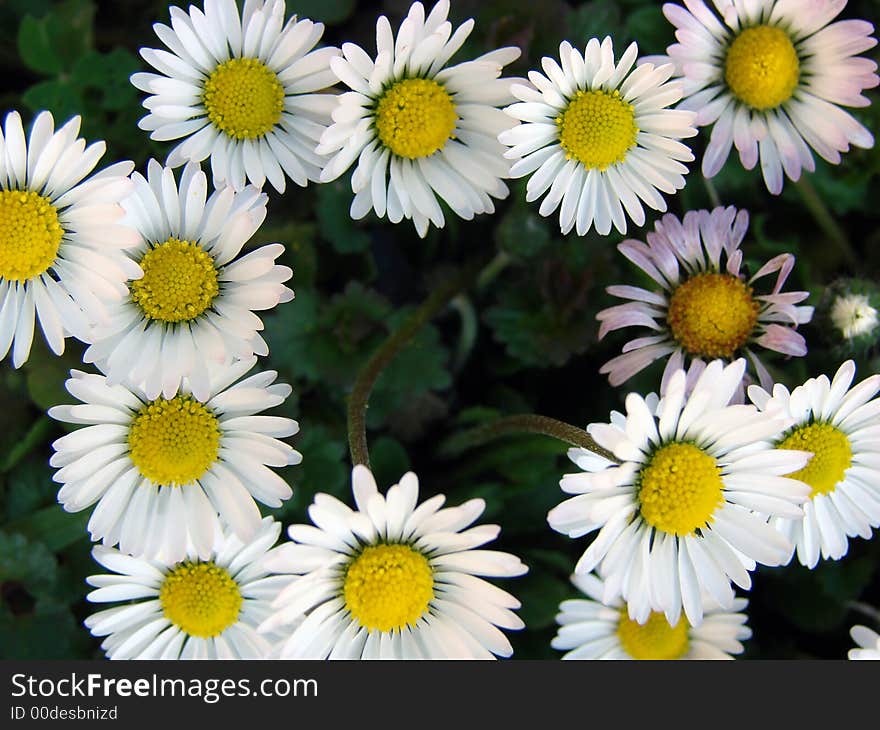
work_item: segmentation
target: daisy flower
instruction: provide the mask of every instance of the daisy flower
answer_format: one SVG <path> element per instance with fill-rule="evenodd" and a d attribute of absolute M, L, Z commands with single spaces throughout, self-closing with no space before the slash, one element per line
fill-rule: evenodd
<path fill-rule="evenodd" d="M 81 118 L 76 115 L 56 131 L 52 114 L 42 111 L 35 117 L 27 139 L 19 113 L 9 112 L 0 133 L 0 361 L 11 351 L 13 367 L 18 368 L 29 358 L 36 320 L 39 324 L 49 349 L 56 354 L 62 354 L 67 336 L 87 341 L 91 324 L 107 316 L 99 294 L 112 300 L 124 297 L 126 279 L 139 273 L 122 251 L 140 243 L 138 233 L 120 223 L 124 213 L 118 202 L 130 192 L 132 162 L 120 162 L 90 175 L 107 148 L 103 141 L 88 145 L 78 136 Z"/>
<path fill-rule="evenodd" d="M 629 660 L 674 660 L 733 659 L 731 655 L 743 653 L 742 641 L 751 637 L 752 631 L 746 626 L 747 616 L 743 612 L 748 603 L 746 599 L 735 598 L 729 611 L 725 610 L 706 598 L 704 621 L 696 628 L 683 617 L 671 625 L 663 613 L 652 612 L 644 623 L 638 623 L 629 617 L 626 605 L 619 599 L 612 600 L 608 605 L 603 604 L 604 582 L 593 573 L 571 576 L 572 583 L 589 598 L 562 601 L 556 620 L 560 627 L 551 644 L 553 648 L 566 652 L 562 658 L 568 660 L 620 659 Z"/>
<path fill-rule="evenodd" d="M 289 418 L 257 415 L 284 402 L 292 390 L 287 384 L 273 384 L 277 374 L 269 370 L 241 379 L 257 362 L 254 357 L 212 371 L 209 397 L 203 400 L 193 395 L 184 380 L 181 391 L 170 398 L 150 398 L 138 387 L 110 384 L 105 376 L 72 370 L 65 387 L 82 404 L 54 406 L 48 414 L 57 420 L 86 426 L 55 440 L 50 464 L 58 469 L 53 478 L 62 485 L 57 498 L 67 512 L 77 512 L 96 505 L 87 526 L 92 538 L 127 553 L 173 562 L 182 559 L 189 548 L 203 557 L 209 554 L 219 529 L 218 515 L 243 542 L 252 539 L 261 520 L 255 499 L 274 509 L 291 496 L 291 488 L 269 468 L 300 463 L 302 455 L 278 439 L 298 433 L 298 424 Z"/>
<path fill-rule="evenodd" d="M 705 360 L 720 359 L 731 360 L 743 354 L 751 361 L 760 382 L 768 388 L 774 382 L 756 353 L 755 346 L 793 356 L 803 356 L 808 351 L 803 336 L 796 331 L 797 325 L 809 322 L 814 314 L 812 306 L 795 306 L 809 296 L 808 292 L 781 292 L 796 260 L 792 254 L 777 255 L 749 277 L 742 271 L 743 255 L 740 246 L 748 227 L 748 212 L 719 207 L 711 211 L 689 211 L 682 221 L 672 214 L 665 215 L 646 236 L 647 242 L 629 239 L 617 246 L 621 253 L 650 277 L 662 289 L 653 291 L 629 285 L 610 286 L 607 293 L 630 301 L 598 312 L 600 339 L 612 331 L 633 326 L 647 328 L 649 332 L 623 345 L 623 353 L 603 365 L 599 372 L 609 375 L 610 384 L 618 386 L 656 360 L 669 356 L 662 381 L 664 385 L 675 370 L 696 364 L 697 372 L 705 366 Z M 760 279 L 776 273 L 774 288 L 759 294 L 753 288 Z"/>
<path fill-rule="evenodd" d="M 773 417 L 749 405 L 727 405 L 741 383 L 746 361 L 740 359 L 727 366 L 717 359 L 705 367 L 690 395 L 686 395 L 686 374 L 676 370 L 661 398 L 630 393 L 626 399 L 626 414 L 612 413 L 610 424 L 591 424 L 587 429 L 598 445 L 615 455 L 617 463 L 583 449 L 570 450 L 570 456 L 585 473 L 566 474 L 561 481 L 562 491 L 575 495 L 551 510 L 547 518 L 552 528 L 575 539 L 599 531 L 575 567 L 578 575 L 597 569 L 605 580 L 603 602 L 607 604 L 619 597 L 626 601 L 629 618 L 644 624 L 653 612 L 663 612 L 670 625 L 677 625 L 683 608 L 690 625 L 699 626 L 704 614 L 704 591 L 725 610 L 731 610 L 734 599 L 731 581 L 746 591 L 751 585 L 749 573 L 759 563 L 774 566 L 784 563 L 791 549 L 788 539 L 766 522 L 765 514 L 797 518 L 809 490 L 802 482 L 783 477 L 805 466 L 809 453 L 777 449 L 772 442 L 793 420 Z"/>
<path fill-rule="evenodd" d="M 208 555 L 202 556 L 190 551 L 181 562 L 164 562 L 132 557 L 112 548 L 94 546 L 92 553 L 94 559 L 111 573 L 88 576 L 85 582 L 96 588 L 85 597 L 91 602 L 120 604 L 91 614 L 84 623 L 94 636 L 106 637 L 101 646 L 109 659 L 260 659 L 269 657 L 277 637 L 260 635 L 255 629 L 271 612 L 271 602 L 290 578 L 285 576 L 271 576 L 265 566 L 265 556 L 280 535 L 281 525 L 268 517 L 263 519 L 253 539 L 244 542 L 228 531 L 220 534 Z"/>
<path fill-rule="evenodd" d="M 333 122 L 323 134 L 316 152 L 330 156 L 321 174 L 322 183 L 337 179 L 357 160 L 350 184 L 355 195 L 351 205 L 351 217 L 360 220 L 372 209 L 381 218 L 387 216 L 392 223 L 411 218 L 420 237 L 426 236 L 429 225 L 444 227 L 444 215 L 438 197 L 458 216 L 469 221 L 477 214 L 494 212 L 493 198 L 504 199 L 509 191 L 503 181 L 511 166 L 502 158 L 503 147 L 497 140 L 497 134 L 515 124 L 499 107 L 513 100 L 510 90 L 511 79 L 499 78 L 503 67 L 520 56 L 519 49 L 511 47 L 494 50 L 470 61 L 447 66 L 475 26 L 471 18 L 454 31 L 448 19 L 449 1 L 439 0 L 426 18 L 422 3 L 413 3 L 395 38 L 388 19 L 381 15 L 377 22 L 375 59 L 354 43 L 342 44 L 342 57 L 331 59 L 331 68 L 349 91 L 342 94 L 332 114 Z"/>
<path fill-rule="evenodd" d="M 805 450 L 814 454 L 805 467 L 786 475 L 802 482 L 809 490 L 809 500 L 803 504 L 803 517 L 775 519 L 774 524 L 793 544 L 801 565 L 814 568 L 820 558 L 838 560 L 848 552 L 848 537 L 860 536 L 868 540 L 880 521 L 880 398 L 875 397 L 880 389 L 880 375 L 874 374 L 851 388 L 856 365 L 850 360 L 842 364 L 831 381 L 824 375 L 811 379 L 791 392 L 782 384 L 775 384 L 772 394 L 757 386 L 749 387 L 748 395 L 761 411 L 773 416 L 791 419 L 791 426 L 776 440 L 777 448 Z"/>
<path fill-rule="evenodd" d="M 634 68 L 638 52 L 636 43 L 630 45 L 616 64 L 610 36 L 601 43 L 595 37 L 587 43 L 583 55 L 568 42 L 560 44 L 560 62 L 546 56 L 541 60 L 545 75 L 535 70 L 528 73 L 532 85 L 514 84 L 511 92 L 520 101 L 506 108 L 507 113 L 523 123 L 499 135 L 499 140 L 510 147 L 504 156 L 516 161 L 511 169 L 511 177 L 531 176 L 527 185 L 527 201 L 535 201 L 546 193 L 539 210 L 546 217 L 560 207 L 559 221 L 563 234 L 574 229 L 583 236 L 594 226 L 599 234 L 607 235 L 613 226 L 623 234 L 627 229 L 627 216 L 640 227 L 645 221 L 643 204 L 662 212 L 668 208 L 661 193 L 672 194 L 684 187 L 687 168 L 683 163 L 694 160 L 691 150 L 678 140 L 696 135 L 693 112 L 668 109 L 683 97 L 680 82 L 669 82 L 675 66 L 645 63 Z"/>
<path fill-rule="evenodd" d="M 815 163 L 810 148 L 831 164 L 838 164 L 851 145 L 868 149 L 875 143 L 872 134 L 840 106 L 863 107 L 871 103 L 861 92 L 879 85 L 875 62 L 857 55 L 875 46 L 872 23 L 860 20 L 831 21 L 845 8 L 846 0 L 811 2 L 800 0 L 754 0 L 750 2 L 714 1 L 714 11 L 702 0 L 688 0 L 686 9 L 675 3 L 664 3 L 663 12 L 676 29 L 677 42 L 666 50 L 684 84 L 685 100 L 679 108 L 696 111 L 698 126 L 715 125 L 701 165 L 705 177 L 717 175 L 735 145 L 744 168 L 751 170 L 759 162 L 769 192 L 779 194 L 783 187 L 783 172 L 792 180 L 799 180 L 802 170 L 815 171 Z"/>
<path fill-rule="evenodd" d="M 859 648 L 850 649 L 847 657 L 851 660 L 880 660 L 880 635 L 865 626 L 857 625 L 850 630 L 850 634 L 855 642 L 857 643 Z"/>
<path fill-rule="evenodd" d="M 276 190 L 284 192 L 287 176 L 301 187 L 317 180 L 324 161 L 313 149 L 330 120 L 328 115 L 337 102 L 333 93 L 318 93 L 337 82 L 328 62 L 340 52 L 332 47 L 315 48 L 323 33 L 323 24 L 293 17 L 285 22 L 285 0 L 247 0 L 240 12 L 235 0 L 204 0 L 204 11 L 190 4 L 188 13 L 177 7 L 170 7 L 171 27 L 158 23 L 153 28 L 167 49 L 141 48 L 141 55 L 158 73 L 134 73 L 130 79 L 134 86 L 150 95 L 142 103 L 149 112 L 138 124 L 155 140 L 166 141 L 184 138 L 170 153 L 167 164 L 174 168 L 188 161 L 199 162 L 210 156 L 215 188 L 230 185 L 240 191 L 248 181 L 259 188 L 267 179 Z"/>
<path fill-rule="evenodd" d="M 143 242 L 130 251 L 137 276 L 128 284 L 125 298 L 114 306 L 109 321 L 95 328 L 83 361 L 97 364 L 113 385 L 127 380 L 142 386 L 150 399 L 162 393 L 166 399 L 173 397 L 186 377 L 195 396 L 205 400 L 209 389 L 208 365 L 268 353 L 268 347 L 258 332 L 264 325 L 252 311 L 269 309 L 293 298 L 293 292 L 283 284 L 293 275 L 290 268 L 273 263 L 285 250 L 281 244 L 266 245 L 239 257 L 242 247 L 253 236 L 266 216 L 266 196 L 251 185 L 236 193 L 229 186 L 207 196 L 207 178 L 196 163 L 184 167 L 178 187 L 172 170 L 150 160 L 147 179 L 134 172 L 135 192 L 123 201 L 128 223 L 143 236 Z"/>
<path fill-rule="evenodd" d="M 281 658 L 343 659 L 490 658 L 512 654 L 511 645 L 500 629 L 521 629 L 524 623 L 512 612 L 521 605 L 514 597 L 479 577 L 510 577 L 524 574 L 528 569 L 515 555 L 478 548 L 496 538 L 501 528 L 495 525 L 469 526 L 483 513 L 485 502 L 476 498 L 456 507 L 441 508 L 445 496 L 437 495 L 419 505 L 417 475 L 408 473 L 384 495 L 380 494 L 370 470 L 359 464 L 351 472 L 356 511 L 331 496 L 318 493 L 308 512 L 315 525 L 292 525 L 288 531 L 292 542 L 279 546 L 267 564 L 273 572 L 297 576 L 275 601 L 276 614 L 260 627 L 266 630 L 293 624 L 281 651 Z"/>

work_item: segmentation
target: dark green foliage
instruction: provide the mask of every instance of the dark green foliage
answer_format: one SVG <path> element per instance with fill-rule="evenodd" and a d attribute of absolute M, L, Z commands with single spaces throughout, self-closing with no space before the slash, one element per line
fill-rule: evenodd
<path fill-rule="evenodd" d="M 597 370 L 619 351 L 627 335 L 617 332 L 598 343 L 595 314 L 615 301 L 604 290 L 617 282 L 650 286 L 615 249 L 623 236 L 560 236 L 556 215 L 543 219 L 518 180 L 495 214 L 465 223 L 448 212 L 446 227 L 420 240 L 409 222 L 394 226 L 371 215 L 352 222 L 349 175 L 334 183 L 302 189 L 290 182 L 284 197 L 270 192 L 268 219 L 251 244 L 279 241 L 287 247 L 283 262 L 292 268 L 295 300 L 262 315 L 271 354 L 260 366 L 277 370 L 295 393 L 277 412 L 298 419 L 303 431 L 291 439 L 304 461 L 280 472 L 294 488 L 294 498 L 273 513 L 286 524 L 308 521 L 306 510 L 315 492 L 324 491 L 351 503 L 346 418 L 347 398 L 360 367 L 447 271 L 479 255 L 492 260 L 468 295 L 422 330 L 379 379 L 369 403 L 368 433 L 374 470 L 383 489 L 411 468 L 419 475 L 423 498 L 442 491 L 453 505 L 478 496 L 486 500 L 485 522 L 502 525 L 501 538 L 491 546 L 516 553 L 531 567 L 528 575 L 502 584 L 521 599 L 526 630 L 511 637 L 519 658 L 557 658 L 550 646 L 559 602 L 577 595 L 567 578 L 589 539 L 572 541 L 549 530 L 545 513 L 562 499 L 560 475 L 576 469 L 566 457 L 566 445 L 540 436 L 513 437 L 469 449 L 454 435 L 502 415 L 534 411 L 581 426 L 606 419 L 630 390 L 656 390 L 662 362 L 615 391 Z M 82 346 L 69 339 L 64 357 L 55 358 L 36 332 L 33 355 L 20 371 L 0 363 L 0 652 L 3 658 L 93 657 L 102 653 L 81 622 L 92 611 L 84 578 L 98 568 L 89 558 L 88 513 L 67 514 L 56 503 L 49 445 L 66 430 L 44 414 L 55 403 L 73 402 L 62 386 L 70 368 L 81 367 Z M 83 114 L 82 134 L 90 141 L 107 140 L 105 163 L 132 158 L 142 171 L 148 158 L 164 159 L 172 145 L 153 142 L 139 128 L 142 96 L 127 80 L 133 71 L 146 70 L 137 50 L 161 45 L 149 26 L 168 21 L 167 3 L 150 0 L 127 2 L 12 0 L 0 4 L 0 59 L 5 69 L 0 112 L 18 108 L 28 123 L 38 109 L 51 109 L 58 125 L 73 114 Z M 810 290 L 815 305 L 831 283 L 846 275 L 877 282 L 880 265 L 880 150 L 852 150 L 839 167 L 820 163 L 810 181 L 856 249 L 858 270 L 820 233 L 791 182 L 777 199 L 733 156 L 712 184 L 722 202 L 750 210 L 752 223 L 744 251 L 751 272 L 773 255 L 790 250 L 799 258 L 788 288 Z M 755 637 L 747 643 L 747 656 L 759 658 L 843 658 L 851 643 L 848 627 L 869 621 L 858 605 L 880 606 L 880 542 L 854 539 L 846 559 L 810 571 L 797 567 L 757 571 L 748 609 Z M 636 39 L 643 54 L 659 54 L 675 39 L 657 0 L 523 1 L 513 0 L 453 0 L 453 20 L 476 19 L 476 29 L 457 59 L 517 44 L 524 54 L 507 72 L 522 77 L 565 38 L 581 48 L 591 35 L 613 34 L 617 54 Z M 327 23 L 324 43 L 356 42 L 373 52 L 376 14 L 386 12 L 395 26 L 410 1 L 302 0 L 288 3 L 288 12 Z M 832 372 L 844 357 L 855 356 L 861 377 L 878 370 L 876 347 L 846 348 L 829 341 L 819 321 L 803 329 L 811 351 L 803 360 L 770 359 L 774 376 L 791 386 L 818 372 Z M 686 189 L 668 202 L 673 213 L 712 205 L 697 163 L 692 164 Z M 853 113 L 876 133 L 880 130 L 880 95 L 872 91 L 873 106 Z M 850 0 L 845 15 L 879 20 L 875 0 Z M 706 131 L 692 143 L 700 160 Z M 629 236 L 643 238 L 646 229 L 632 229 Z"/>

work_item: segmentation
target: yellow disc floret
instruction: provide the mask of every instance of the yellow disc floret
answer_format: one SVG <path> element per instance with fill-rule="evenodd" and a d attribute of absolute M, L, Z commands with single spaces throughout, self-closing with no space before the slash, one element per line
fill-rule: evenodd
<path fill-rule="evenodd" d="M 404 544 L 382 544 L 365 548 L 349 566 L 345 574 L 343 590 L 346 607 L 354 619 L 369 630 L 388 631 L 414 625 L 427 611 L 430 602 L 434 596 L 433 588 L 434 584 L 432 569 L 424 555 Z"/>
<path fill-rule="evenodd" d="M 187 562 L 178 565 L 167 574 L 160 589 L 159 598 L 165 617 L 185 633 L 191 636 L 203 638 L 216 637 L 237 621 L 243 600 L 239 587 L 226 569 L 211 562 Z"/>
<path fill-rule="evenodd" d="M 216 67 L 204 84 L 203 101 L 209 120 L 223 133 L 238 140 L 253 139 L 264 136 L 280 121 L 284 105 L 285 90 L 276 74 L 261 61 L 254 58 L 233 58 Z"/>
<path fill-rule="evenodd" d="M 812 488 L 811 498 L 821 494 L 830 494 L 843 479 L 846 471 L 852 463 L 852 449 L 849 439 L 842 431 L 828 423 L 811 423 L 796 428 L 776 446 L 781 449 L 791 449 L 812 452 L 813 455 L 804 468 L 786 476 L 802 481 Z"/>
<path fill-rule="evenodd" d="M 667 321 L 674 339 L 689 355 L 708 358 L 730 358 L 746 343 L 752 334 L 758 319 L 761 304 L 754 299 L 751 288 L 736 276 L 711 272 L 696 275 L 681 284 L 674 290 L 669 303 Z"/>
<path fill-rule="evenodd" d="M 132 419 L 128 434 L 129 456 L 142 476 L 156 484 L 178 486 L 189 484 L 200 478 L 217 459 L 220 439 L 220 429 L 217 417 L 200 402 L 187 395 L 178 395 L 169 400 L 162 398 L 149 402 Z"/>
<path fill-rule="evenodd" d="M 636 145 L 639 130 L 635 122 L 635 114 L 633 106 L 624 100 L 618 90 L 610 91 L 598 90 L 588 91 L 578 90 L 562 113 L 555 119 L 559 132 L 559 142 L 568 159 L 576 159 L 587 168 L 604 170 L 613 164 L 623 162 L 628 151 Z"/>
<path fill-rule="evenodd" d="M 429 156 L 443 148 L 449 139 L 454 137 L 454 132 L 458 117 L 452 97 L 441 84 L 431 79 L 411 78 L 396 82 L 383 93 L 376 106 L 374 120 L 379 139 L 385 147 L 398 156 L 410 159 L 415 159 Z"/>
<path fill-rule="evenodd" d="M 689 626 L 685 618 L 681 618 L 675 626 L 671 626 L 663 613 L 652 612 L 644 625 L 628 618 L 626 606 L 621 611 L 617 631 L 617 635 L 625 652 L 635 660 L 678 660 L 689 651 Z"/>
<path fill-rule="evenodd" d="M 219 292 L 218 274 L 212 257 L 196 243 L 171 238 L 163 243 L 149 249 L 140 262 L 145 276 L 130 283 L 131 300 L 138 305 L 148 319 L 169 323 L 176 323 L 196 319 L 209 307 Z"/>
<path fill-rule="evenodd" d="M 777 26 L 759 25 L 742 31 L 732 42 L 728 51 L 725 64 L 725 80 L 731 91 L 738 99 L 753 109 L 762 110 L 774 109 L 790 99 L 798 85 L 800 73 L 800 64 L 797 52 L 789 35 Z"/>
<path fill-rule="evenodd" d="M 721 472 L 715 459 L 696 446 L 688 443 L 675 442 L 663 446 L 657 450 L 640 473 L 638 497 L 641 515 L 646 522 L 658 530 L 679 536 L 689 535 L 711 523 L 716 508 L 723 502 Z"/>
<path fill-rule="evenodd" d="M 40 275 L 46 271 L 55 260 L 64 233 L 56 209 L 47 198 L 32 191 L 2 190 L 0 194 L 0 279 L 23 282 Z"/>

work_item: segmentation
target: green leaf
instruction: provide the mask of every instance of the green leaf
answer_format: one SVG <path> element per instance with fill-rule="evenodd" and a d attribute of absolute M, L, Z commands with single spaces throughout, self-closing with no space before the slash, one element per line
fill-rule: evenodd
<path fill-rule="evenodd" d="M 18 465 L 6 478 L 7 493 L 6 500 L 6 519 L 10 521 L 24 519 L 33 512 L 56 502 L 55 498 L 59 485 L 52 481 L 52 470 L 49 466 L 45 455 L 36 456 Z M 46 443 L 44 448 L 49 447 Z"/>
<path fill-rule="evenodd" d="M 317 193 L 317 207 L 316 211 L 322 237 L 329 241 L 336 251 L 345 254 L 358 253 L 368 250 L 371 238 L 352 219 L 349 211 L 353 195 L 348 182 L 337 181 L 319 186 Z"/>
<path fill-rule="evenodd" d="M 66 0 L 55 5 L 50 12 L 38 19 L 29 15 L 24 18 L 19 27 L 18 42 L 19 52 L 24 63 L 33 70 L 48 75 L 60 74 L 71 67 L 73 63 L 92 47 L 93 39 L 93 20 L 96 9 L 92 0 Z"/>
<path fill-rule="evenodd" d="M 406 449 L 396 440 L 390 437 L 384 436 L 375 440 L 370 446 L 370 455 L 371 469 L 376 479 L 378 484 L 389 485 L 397 483 L 401 476 L 410 470 L 410 461 Z"/>
<path fill-rule="evenodd" d="M 34 512 L 26 517 L 8 523 L 5 528 L 9 531 L 19 533 L 31 540 L 42 543 L 53 552 L 61 551 L 73 544 L 88 537 L 86 529 L 89 517 L 89 510 L 71 514 L 64 511 L 60 505 L 53 505 Z"/>
<path fill-rule="evenodd" d="M 23 438 L 14 442 L 0 463 L 0 472 L 7 472 L 17 465 L 20 461 L 45 440 L 52 429 L 53 421 L 46 416 L 40 416 L 31 426 Z"/>

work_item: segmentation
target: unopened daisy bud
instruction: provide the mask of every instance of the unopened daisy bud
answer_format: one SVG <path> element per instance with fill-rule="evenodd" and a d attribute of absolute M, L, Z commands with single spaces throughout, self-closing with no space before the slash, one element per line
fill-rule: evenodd
<path fill-rule="evenodd" d="M 834 349 L 834 353 L 842 357 L 858 356 L 864 354 L 877 343 L 880 331 L 880 287 L 868 280 L 844 278 L 836 281 L 826 288 L 817 310 L 817 322 L 823 337 Z"/>
<path fill-rule="evenodd" d="M 84 623 L 94 636 L 105 637 L 101 646 L 109 659 L 269 659 L 276 647 L 278 637 L 256 633 L 257 623 L 270 609 L 272 600 L 290 579 L 286 576 L 271 576 L 265 565 L 265 558 L 280 534 L 281 525 L 268 517 L 263 519 L 252 539 L 243 542 L 229 531 L 221 532 L 206 554 L 189 552 L 178 561 L 166 561 L 132 557 L 112 548 L 97 545 L 92 552 L 94 559 L 111 573 L 89 576 L 85 581 L 96 588 L 85 597 L 89 602 L 118 604 L 88 616 Z"/>
<path fill-rule="evenodd" d="M 120 162 L 91 175 L 106 148 L 104 141 L 89 145 L 79 136 L 80 116 L 73 117 L 57 130 L 51 112 L 38 113 L 26 138 L 20 114 L 13 111 L 7 115 L 0 133 L 0 361 L 11 351 L 12 366 L 18 368 L 28 359 L 37 321 L 52 353 L 62 354 L 67 336 L 90 342 L 91 328 L 96 322 L 106 322 L 109 316 L 104 300 L 121 300 L 126 278 L 139 275 L 137 266 L 123 252 L 142 241 L 137 231 L 123 223 L 124 212 L 119 202 L 131 192 L 132 162 Z"/>
<path fill-rule="evenodd" d="M 521 606 L 516 598 L 482 578 L 503 578 L 523 575 L 528 568 L 513 554 L 481 548 L 499 535 L 498 525 L 473 525 L 485 508 L 483 499 L 473 499 L 459 506 L 442 508 L 445 498 L 439 494 L 418 505 L 418 478 L 409 472 L 382 495 L 369 469 L 360 464 L 351 471 L 355 510 L 330 495 L 318 493 L 308 511 L 314 525 L 292 525 L 288 530 L 291 542 L 280 545 L 267 560 L 267 567 L 276 573 L 296 576 L 274 602 L 275 613 L 262 622 L 261 630 L 271 631 L 287 626 L 280 658 L 317 659 L 487 659 L 510 656 L 513 650 L 502 629 L 519 630 L 525 625 L 513 611 Z"/>
<path fill-rule="evenodd" d="M 330 69 L 330 59 L 340 54 L 338 48 L 316 47 L 323 33 L 324 25 L 295 17 L 286 20 L 285 0 L 246 0 L 241 11 L 236 0 L 204 0 L 204 11 L 190 4 L 188 12 L 171 6 L 171 27 L 157 22 L 153 27 L 166 49 L 141 48 L 141 56 L 159 73 L 136 73 L 130 78 L 133 85 L 149 94 L 142 104 L 150 111 L 138 124 L 155 140 L 165 141 L 185 138 L 169 153 L 168 164 L 173 167 L 210 158 L 215 187 L 229 185 L 240 191 L 248 182 L 260 188 L 267 179 L 278 192 L 284 192 L 286 177 L 302 187 L 317 179 L 325 159 L 313 149 L 330 120 L 330 111 L 336 103 L 335 93 L 324 93 L 337 81 Z"/>
<path fill-rule="evenodd" d="M 733 659 L 731 655 L 744 652 L 742 642 L 753 634 L 746 624 L 747 618 L 744 612 L 748 601 L 737 597 L 726 611 L 709 598 L 705 598 L 704 620 L 700 626 L 694 628 L 683 615 L 674 625 L 670 623 L 662 612 L 652 612 L 644 622 L 630 618 L 627 606 L 619 597 L 604 602 L 605 584 L 596 574 L 571 575 L 571 582 L 588 598 L 562 601 L 556 620 L 560 628 L 551 643 L 552 648 L 566 652 L 561 658 L 567 660 L 674 660 Z"/>

